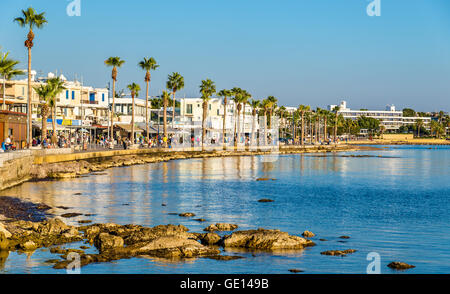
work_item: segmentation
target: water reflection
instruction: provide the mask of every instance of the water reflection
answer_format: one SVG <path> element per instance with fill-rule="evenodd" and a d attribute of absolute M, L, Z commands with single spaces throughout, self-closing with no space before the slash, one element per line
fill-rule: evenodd
<path fill-rule="evenodd" d="M 193 232 L 203 232 L 203 228 L 212 223 L 225 222 L 238 224 L 241 229 L 255 229 L 261 227 L 269 229 L 279 229 L 297 235 L 307 229 L 315 232 L 318 237 L 333 240 L 302 251 L 271 253 L 246 253 L 246 261 L 235 261 L 223 264 L 222 271 L 235 272 L 237 264 L 249 272 L 256 272 L 265 267 L 277 272 L 278 268 L 282 270 L 283 263 L 301 264 L 325 272 L 338 272 L 345 267 L 345 272 L 357 272 L 366 265 L 366 259 L 357 255 L 345 258 L 344 264 L 329 263 L 329 259 L 316 258 L 322 250 L 337 249 L 378 250 L 386 261 L 392 258 L 408 260 L 419 265 L 415 270 L 428 272 L 450 270 L 449 229 L 450 162 L 450 148 L 435 150 L 409 148 L 411 149 L 390 149 L 362 153 L 375 156 L 362 158 L 341 156 L 361 153 L 324 154 L 320 156 L 298 155 L 280 155 L 276 161 L 270 162 L 259 156 L 231 157 L 182 160 L 127 167 L 114 168 L 100 174 L 65 181 L 31 182 L 0 192 L 0 195 L 14 196 L 51 206 L 50 212 L 59 215 L 69 212 L 78 212 L 96 215 L 78 217 L 66 220 L 75 225 L 79 219 L 87 219 L 98 222 L 134 223 L 149 226 L 164 224 L 183 224 Z M 216 261 L 198 259 L 167 267 L 167 260 L 145 259 L 145 265 L 133 260 L 120 262 L 120 264 L 138 263 L 137 267 L 152 271 L 150 264 L 161 264 L 160 272 L 181 271 L 188 268 L 194 272 L 201 272 L 201 266 L 216 267 Z M 197 218 L 207 218 L 207 223 L 200 223 L 191 219 L 167 214 L 170 213 L 194 212 Z M 433 249 L 417 248 L 418 237 L 430 243 Z M 20 260 L 20 267 L 35 267 L 36 252 L 28 265 Z M 337 243 L 339 235 L 351 235 L 347 243 Z M 4 253 L 0 257 L 0 267 L 8 268 L 7 261 Z M 258 203 L 261 198 L 274 199 L 273 203 Z M 255 181 L 260 177 L 275 178 L 275 181 Z M 227 254 L 244 254 L 244 252 L 227 249 Z M 97 265 L 92 267 L 108 269 L 108 265 Z M 392 158 L 381 158 L 377 155 L 388 155 Z M 71 207 L 67 210 L 59 209 L 58 206 Z M 257 261 L 253 261 L 252 254 L 256 255 Z M 431 236 L 424 233 L 433 231 Z"/>

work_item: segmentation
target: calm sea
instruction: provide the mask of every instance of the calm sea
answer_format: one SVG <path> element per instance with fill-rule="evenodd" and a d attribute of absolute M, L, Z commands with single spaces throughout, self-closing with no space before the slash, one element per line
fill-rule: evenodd
<path fill-rule="evenodd" d="M 43 202 L 53 207 L 66 206 L 70 210 L 56 209 L 49 211 L 57 215 L 73 211 L 95 216 L 81 216 L 70 220 L 71 225 L 85 219 L 99 222 L 131 223 L 152 226 L 163 224 L 183 224 L 193 232 L 200 232 L 210 223 L 227 222 L 238 224 L 241 229 L 267 228 L 276 229 L 299 235 L 305 230 L 314 231 L 317 245 L 302 251 L 268 252 L 227 251 L 222 254 L 239 255 L 246 258 L 229 261 L 217 261 L 203 258 L 178 261 L 141 257 L 100 264 L 92 264 L 82 268 L 81 273 L 284 273 L 293 268 L 300 269 L 307 273 L 365 273 L 368 265 L 367 255 L 372 252 L 380 255 L 381 273 L 394 273 L 386 265 L 392 261 L 404 261 L 417 267 L 404 273 L 450 273 L 450 147 L 432 146 L 385 146 L 379 150 L 353 153 L 289 155 L 268 158 L 259 156 L 180 160 L 139 166 L 116 168 L 77 179 L 45 182 L 31 182 L 2 192 L 1 195 L 14 196 L 35 202 Z M 59 257 L 49 253 L 47 249 L 40 249 L 31 254 L 13 252 L 0 254 L 0 273 L 64 273 L 64 270 L 53 270 L 46 260 Z M 356 253 L 344 257 L 324 256 L 319 252 L 335 249 L 357 249 Z M 208 219 L 204 224 L 169 213 L 194 212 L 197 218 Z M 257 202 L 261 198 L 274 199 L 270 204 Z M 260 177 L 276 178 L 269 181 L 255 181 Z M 369 155 L 375 157 L 350 157 L 346 155 Z M 66 247 L 77 248 L 82 243 L 75 243 Z M 351 239 L 339 239 L 345 234 Z M 86 252 L 96 252 L 94 247 Z"/>

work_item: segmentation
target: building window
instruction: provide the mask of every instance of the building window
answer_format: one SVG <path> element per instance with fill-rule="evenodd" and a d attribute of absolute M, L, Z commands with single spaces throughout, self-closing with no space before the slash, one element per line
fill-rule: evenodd
<path fill-rule="evenodd" d="M 106 101 L 105 100 L 105 95 L 106 94 L 102 93 L 102 102 Z"/>
<path fill-rule="evenodd" d="M 69 99 L 69 92 L 70 91 L 66 90 L 66 99 Z"/>
<path fill-rule="evenodd" d="M 72 91 L 72 100 L 75 100 L 75 91 Z"/>
<path fill-rule="evenodd" d="M 192 114 L 192 104 L 187 104 L 187 108 L 186 113 L 188 114 Z"/>
<path fill-rule="evenodd" d="M 209 110 L 213 109 L 212 108 L 212 105 L 210 103 L 209 105 Z"/>

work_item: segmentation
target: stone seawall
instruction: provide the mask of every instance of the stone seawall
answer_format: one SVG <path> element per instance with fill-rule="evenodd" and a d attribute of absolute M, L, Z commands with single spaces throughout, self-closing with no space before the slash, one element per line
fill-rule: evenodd
<path fill-rule="evenodd" d="M 92 172 L 102 171 L 112 167 L 116 167 L 159 162 L 180 159 L 237 156 L 247 156 L 273 154 L 274 150 L 225 150 L 205 151 L 188 149 L 184 150 L 144 149 L 137 149 L 133 150 L 109 150 L 79 153 L 73 153 L 45 154 L 41 152 L 33 152 L 31 155 L 19 157 L 8 161 L 4 161 L 0 169 L 1 180 L 0 183 L 0 191 L 30 180 L 73 178 Z M 292 147 L 293 146 L 279 148 L 281 149 L 275 152 L 281 154 L 304 153 L 371 150 L 375 148 L 356 146 L 340 145 L 342 146 Z"/>

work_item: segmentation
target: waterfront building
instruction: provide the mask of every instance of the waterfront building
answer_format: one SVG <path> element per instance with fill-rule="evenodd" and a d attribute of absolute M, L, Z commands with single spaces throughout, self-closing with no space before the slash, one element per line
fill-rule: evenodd
<path fill-rule="evenodd" d="M 395 105 L 388 105 L 385 110 L 372 110 L 364 109 L 356 110 L 348 108 L 346 101 L 342 101 L 339 105 L 339 109 L 338 113 L 342 115 L 345 119 L 349 118 L 355 120 L 362 116 L 369 117 L 376 119 L 380 121 L 380 125 L 384 126 L 388 130 L 397 130 L 401 127 L 415 124 L 418 119 L 422 120 L 425 128 L 429 128 L 429 125 L 431 121 L 431 117 L 404 117 L 402 111 L 396 110 Z M 333 111 L 337 105 L 329 105 L 328 108 L 329 111 Z"/>
<path fill-rule="evenodd" d="M 104 88 L 96 88 L 89 86 L 84 86 L 80 81 L 69 81 L 62 74 L 58 77 L 64 81 L 65 90 L 56 97 L 56 127 L 57 131 L 70 131 L 81 128 L 105 128 L 108 126 L 109 100 L 108 89 Z M 6 81 L 5 98 L 6 110 L 17 113 L 27 113 L 27 89 L 28 83 L 26 78 L 22 80 Z M 40 114 L 40 99 L 33 88 L 45 84 L 50 79 L 57 76 L 51 72 L 45 77 L 37 77 L 35 71 L 32 71 L 32 94 L 31 99 L 34 136 L 38 134 L 42 122 L 42 118 Z M 50 115 L 48 119 L 48 129 L 52 130 L 52 119 Z M 3 101 L 3 91 L 1 91 L 0 95 Z"/>

